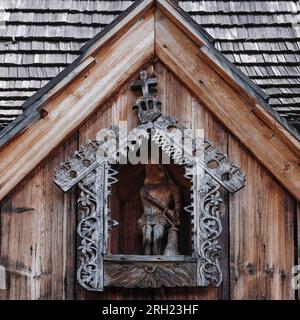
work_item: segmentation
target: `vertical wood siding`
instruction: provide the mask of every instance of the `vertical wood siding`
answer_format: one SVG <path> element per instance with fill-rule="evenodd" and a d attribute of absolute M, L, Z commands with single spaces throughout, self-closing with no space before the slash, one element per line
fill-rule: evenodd
<path fill-rule="evenodd" d="M 6 294 L 1 297 L 5 299 L 72 299 L 74 295 L 74 278 L 76 203 L 76 190 L 72 190 L 69 194 L 63 194 L 53 183 L 53 169 L 71 153 L 77 149 L 77 140 L 76 134 L 57 149 L 44 161 L 1 202 L 1 257 L 0 264 L 6 266 L 8 282 Z"/>
<path fill-rule="evenodd" d="M 227 153 L 232 161 L 241 167 L 247 175 L 246 187 L 234 195 L 229 195 L 223 190 L 223 205 L 224 213 L 222 217 L 224 230 L 221 241 L 223 246 L 222 265 L 224 280 L 221 288 L 189 288 L 159 289 L 155 290 L 106 288 L 104 293 L 91 293 L 81 288 L 75 281 L 76 259 L 75 249 L 76 233 L 77 192 L 76 188 L 65 194 L 53 184 L 53 169 L 64 159 L 89 139 L 94 139 L 99 129 L 127 120 L 129 130 L 137 125 L 137 116 L 131 109 L 139 94 L 130 91 L 130 82 L 98 110 L 84 125 L 59 147 L 44 161 L 1 202 L 1 227 L 0 264 L 6 267 L 8 275 L 8 283 L 7 290 L 0 290 L 0 299 L 295 299 L 295 292 L 291 286 L 291 270 L 297 259 L 295 243 L 300 242 L 299 223 L 297 236 L 296 216 L 298 211 L 298 222 L 300 214 L 293 199 L 278 183 L 230 133 L 194 97 L 180 82 L 177 78 L 160 63 L 156 62 L 153 69 L 159 78 L 158 95 L 163 105 L 163 111 L 177 117 L 181 125 L 193 129 L 203 128 L 206 136 L 220 151 Z"/>
<path fill-rule="evenodd" d="M 246 187 L 230 197 L 230 250 L 231 272 L 231 294 L 233 299 L 295 299 L 295 293 L 291 286 L 291 272 L 295 261 L 294 242 L 294 229 L 295 225 L 294 216 L 294 202 L 292 198 L 274 179 L 239 143 L 234 137 L 229 138 L 229 156 L 232 161 L 241 167 L 247 176 Z"/>

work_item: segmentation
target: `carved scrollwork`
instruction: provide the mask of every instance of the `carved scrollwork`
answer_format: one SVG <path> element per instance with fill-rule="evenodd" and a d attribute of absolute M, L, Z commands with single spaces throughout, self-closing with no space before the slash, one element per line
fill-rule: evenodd
<path fill-rule="evenodd" d="M 155 130 L 152 138 L 155 143 L 160 146 L 162 150 L 176 162 L 180 165 L 190 165 L 194 166 L 196 165 L 200 167 L 221 185 L 230 192 L 236 192 L 245 185 L 245 174 L 228 159 L 227 155 L 220 152 L 206 139 L 199 138 L 195 139 L 192 135 L 192 130 L 177 131 L 177 134 L 172 133 L 172 134 L 165 130 Z M 182 141 L 183 139 L 187 141 L 192 141 L 191 147 L 188 143 L 182 146 Z M 212 163 L 214 163 L 214 167 L 210 167 Z"/>
<path fill-rule="evenodd" d="M 71 189 L 74 185 L 78 183 L 86 176 L 103 163 L 117 163 L 121 157 L 127 156 L 128 150 L 135 150 L 139 148 L 145 139 L 148 139 L 148 134 L 146 130 L 138 129 L 139 128 L 133 129 L 127 136 L 127 132 L 123 132 L 121 128 L 114 126 L 101 130 L 97 136 L 97 140 L 89 141 L 83 146 L 81 146 L 80 150 L 75 152 L 73 156 L 62 163 L 60 165 L 54 172 L 54 182 L 65 192 Z"/>
<path fill-rule="evenodd" d="M 178 146 L 168 137 L 166 132 L 156 131 L 152 138 L 161 148 L 165 152 L 177 163 L 181 164 L 185 163 L 185 177 L 191 180 L 195 184 L 192 188 L 191 203 L 185 210 L 191 213 L 192 226 L 194 225 L 192 240 L 192 248 L 197 251 L 198 261 L 197 273 L 198 285 L 206 287 L 211 283 L 218 287 L 222 281 L 222 274 L 219 262 L 221 247 L 218 241 L 222 231 L 222 227 L 220 217 L 220 208 L 219 206 L 222 201 L 219 190 L 221 185 L 212 176 L 204 172 L 208 172 L 207 164 L 213 161 L 218 161 L 220 164 L 226 157 L 213 147 L 206 139 L 197 144 L 204 152 L 204 157 L 200 160 L 191 155 L 189 152 L 183 152 L 182 147 Z M 243 174 L 238 170 L 232 170 L 232 172 L 245 178 Z M 201 161 L 205 162 L 205 166 L 201 165 Z M 229 166 L 229 171 L 233 166 Z M 228 172 L 223 169 L 223 173 Z M 192 153 L 195 154 L 195 149 Z"/>
<path fill-rule="evenodd" d="M 133 84 L 134 88 L 142 88 L 143 96 L 137 102 L 141 124 L 138 128 L 132 130 L 129 134 L 121 128 L 114 126 L 110 128 L 101 130 L 95 141 L 90 141 L 66 161 L 59 166 L 55 173 L 54 181 L 65 193 L 77 183 L 80 190 L 79 202 L 80 216 L 77 231 L 80 238 L 79 253 L 80 264 L 77 274 L 78 281 L 86 290 L 102 291 L 104 285 L 124 287 L 148 287 L 201 286 L 205 287 L 211 284 L 218 286 L 222 283 L 222 274 L 219 262 L 221 247 L 218 240 L 222 231 L 220 206 L 222 199 L 220 195 L 220 186 L 224 187 L 229 192 L 234 193 L 245 185 L 245 174 L 228 159 L 227 155 L 220 152 L 206 139 L 199 138 L 195 139 L 190 131 L 180 127 L 174 117 L 162 114 L 160 103 L 151 92 L 157 81 L 156 77 L 147 79 L 147 74 L 143 72 L 140 79 Z M 191 203 L 184 209 L 191 214 L 192 234 L 192 260 L 183 263 L 175 262 L 153 262 L 147 261 L 147 255 L 144 260 L 133 263 L 115 262 L 108 262 L 104 263 L 103 256 L 107 254 L 107 247 L 110 231 L 118 223 L 111 219 L 109 207 L 110 186 L 118 181 L 116 177 L 117 172 L 111 168 L 110 164 L 119 163 L 121 159 L 128 157 L 128 152 L 138 150 L 144 141 L 151 139 L 166 154 L 178 164 L 185 168 L 185 177 L 191 181 Z M 183 141 L 190 141 L 183 147 Z M 149 135 L 148 129 L 153 129 Z"/>
<path fill-rule="evenodd" d="M 119 161 L 120 157 L 126 155 L 129 149 L 140 146 L 144 139 L 148 139 L 148 134 L 144 131 L 134 130 L 130 133 L 128 139 L 122 139 L 120 130 L 115 128 L 104 131 L 103 141 L 98 140 L 90 142 L 65 163 L 56 171 L 55 182 L 63 188 L 69 188 L 80 177 L 85 176 L 79 184 L 81 195 L 79 199 L 81 206 L 81 220 L 78 227 L 78 233 L 82 240 L 79 249 L 81 253 L 81 265 L 78 270 L 78 280 L 85 289 L 102 291 L 103 285 L 103 264 L 102 255 L 105 251 L 111 227 L 118 223 L 110 219 L 110 213 L 107 205 L 109 194 L 109 186 L 118 180 L 114 177 L 117 173 L 108 166 L 107 161 L 112 160 Z M 245 175 L 206 140 L 197 144 L 203 152 L 204 157 L 200 159 L 194 156 L 198 152 L 194 147 L 184 153 L 181 146 L 169 137 L 166 128 L 174 124 L 173 120 L 164 122 L 165 130 L 160 130 L 156 128 L 155 133 L 151 135 L 152 140 L 177 163 L 183 165 L 186 170 L 185 177 L 190 179 L 194 183 L 191 203 L 186 209 L 191 215 L 192 224 L 196 227 L 192 233 L 192 247 L 198 257 L 197 270 L 197 285 L 202 286 L 213 284 L 218 287 L 222 281 L 222 273 L 220 268 L 219 259 L 221 248 L 218 239 L 222 231 L 219 205 L 221 201 L 219 190 L 221 183 L 230 191 L 237 190 L 245 183 Z M 111 147 L 110 139 L 117 131 L 120 146 L 119 153 L 105 154 L 107 148 Z M 154 286 L 156 277 L 146 281 L 137 286 Z M 206 172 L 199 184 L 199 177 L 194 181 L 198 171 Z M 119 268 L 115 267 L 114 272 L 124 272 L 124 266 Z M 213 162 L 217 163 L 214 168 L 210 168 L 209 164 Z M 139 267 L 139 273 L 143 270 Z M 143 278 L 142 275 L 136 278 Z"/>
<path fill-rule="evenodd" d="M 131 288 L 137 287 L 144 288 L 177 287 L 185 287 L 183 286 L 191 287 L 196 285 L 196 276 L 195 264 L 191 263 L 174 263 L 170 262 L 166 263 L 155 263 L 145 262 L 143 263 L 128 264 L 112 263 L 107 263 L 105 266 L 105 285 L 112 286 Z"/>
<path fill-rule="evenodd" d="M 103 259 L 102 255 L 103 249 L 103 197 L 98 197 L 101 193 L 100 190 L 103 190 L 104 176 L 104 166 L 98 168 L 83 179 L 81 183 L 78 184 L 80 189 L 80 196 L 78 200 L 80 213 L 80 220 L 77 229 L 78 234 L 81 240 L 78 248 L 80 255 L 79 254 L 80 265 L 77 272 L 77 278 L 80 283 L 85 289 L 99 291 L 103 290 Z"/>
<path fill-rule="evenodd" d="M 217 182 L 223 186 L 230 192 L 235 192 L 242 188 L 245 184 L 246 175 L 235 165 L 228 159 L 227 155 L 220 152 L 211 144 L 208 140 L 204 139 L 203 147 L 204 153 L 204 161 L 205 167 L 207 171 Z M 196 145 L 201 145 L 201 142 L 196 142 Z M 215 164 L 212 168 L 211 164 Z"/>
<path fill-rule="evenodd" d="M 218 240 L 222 231 L 222 227 L 220 217 L 220 205 L 222 201 L 219 190 L 221 186 L 213 180 L 207 173 L 202 180 L 199 192 L 199 204 L 200 212 L 198 216 L 199 230 L 199 241 L 198 252 L 200 259 L 198 265 L 199 282 L 203 286 L 208 286 L 209 284 L 213 284 L 217 287 L 222 283 L 222 274 L 219 262 L 221 247 Z"/>
<path fill-rule="evenodd" d="M 96 161 L 96 153 L 99 147 L 103 142 L 95 140 L 93 141 L 88 141 L 85 146 L 81 146 L 80 150 L 75 152 L 72 158 L 67 159 L 67 161 L 61 163 L 59 167 L 54 171 L 54 182 L 65 192 L 72 188 L 75 184 L 79 182 L 95 169 L 98 165 Z"/>
<path fill-rule="evenodd" d="M 103 291 L 103 255 L 106 251 L 107 244 L 109 236 L 109 232 L 114 227 L 118 225 L 117 221 L 111 219 L 108 203 L 108 199 L 110 195 L 109 187 L 118 181 L 115 176 L 118 172 L 113 170 L 107 163 L 97 167 L 93 172 L 88 175 L 78 184 L 80 191 L 80 196 L 78 200 L 80 215 L 77 232 L 81 240 L 78 248 L 79 254 L 80 266 L 77 272 L 77 278 L 80 284 L 85 288 L 89 290 L 99 291 Z"/>

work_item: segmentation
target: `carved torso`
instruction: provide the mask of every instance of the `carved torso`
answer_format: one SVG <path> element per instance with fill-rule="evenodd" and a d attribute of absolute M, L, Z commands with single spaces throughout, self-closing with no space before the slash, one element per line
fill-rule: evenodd
<path fill-rule="evenodd" d="M 180 127 L 173 116 L 161 114 L 161 104 L 152 92 L 157 82 L 156 76 L 147 77 L 147 71 L 142 71 L 139 79 L 132 84 L 132 89 L 142 89 L 143 97 L 139 98 L 134 107 L 138 109 L 140 125 L 126 136 L 120 126 L 100 131 L 96 140 L 90 141 L 55 170 L 55 182 L 65 193 L 78 183 L 80 191 L 79 206 L 81 212 L 77 229 L 80 238 L 79 251 L 80 264 L 77 271 L 77 279 L 85 289 L 95 291 L 103 291 L 103 286 L 108 285 L 124 287 L 149 287 L 158 288 L 162 286 L 171 287 L 195 286 L 206 287 L 212 284 L 218 287 L 222 281 L 222 273 L 219 259 L 221 248 L 218 239 L 222 231 L 220 202 L 222 201 L 219 189 L 222 185 L 231 194 L 245 186 L 245 174 L 224 155 L 217 150 L 205 139 L 194 137 L 188 132 L 183 141 L 191 141 L 190 152 L 182 152 L 183 146 L 172 139 L 174 135 L 171 129 L 177 128 L 183 132 L 184 128 Z M 110 214 L 108 199 L 111 185 L 118 180 L 114 177 L 117 173 L 111 166 L 111 161 L 117 164 L 129 149 L 141 147 L 145 138 L 152 142 L 176 163 L 185 167 L 185 177 L 192 182 L 190 205 L 184 208 L 190 215 L 191 229 L 192 255 L 197 261 L 182 261 L 182 257 L 178 259 L 178 235 L 181 231 L 176 228 L 179 224 L 180 196 L 179 189 L 160 166 L 146 165 L 146 178 L 141 191 L 141 199 L 143 207 L 138 223 L 143 235 L 143 264 L 134 256 L 113 257 L 107 249 L 111 229 L 117 225 Z M 116 135 L 121 143 L 118 147 L 118 152 L 111 142 Z M 152 255 L 173 256 L 170 260 L 159 257 L 146 257 Z M 161 247 L 164 234 L 168 239 L 165 248 Z M 153 133 L 148 134 L 148 129 L 154 129 Z M 216 167 L 209 166 L 215 162 Z M 126 257 L 131 260 L 126 262 Z"/>
<path fill-rule="evenodd" d="M 167 174 L 164 168 L 159 165 L 146 165 L 146 179 L 140 193 L 143 206 L 143 212 L 138 222 L 142 230 L 144 247 L 144 254 L 152 254 L 161 255 L 161 244 L 163 236 L 168 232 L 168 242 L 166 247 L 164 250 L 164 255 L 178 255 L 177 234 L 177 229 L 176 227 L 179 223 L 180 195 L 179 189 Z"/>
<path fill-rule="evenodd" d="M 161 184 L 146 184 L 142 187 L 141 192 L 141 197 L 143 205 L 143 213 L 141 219 L 146 223 L 153 225 L 160 223 L 166 226 L 170 225 L 167 218 L 164 213 L 164 211 L 153 204 L 153 202 L 149 201 L 150 197 L 154 199 L 161 204 L 161 206 L 172 210 L 174 209 L 175 201 L 178 198 L 179 190 L 178 188 L 173 182 L 169 181 Z M 171 221 L 176 225 L 180 222 L 177 221 Z"/>

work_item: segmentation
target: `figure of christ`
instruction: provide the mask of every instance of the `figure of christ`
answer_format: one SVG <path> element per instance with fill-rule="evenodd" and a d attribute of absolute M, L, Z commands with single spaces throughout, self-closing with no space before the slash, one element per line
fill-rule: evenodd
<path fill-rule="evenodd" d="M 177 227 L 180 223 L 179 215 L 180 205 L 180 189 L 169 176 L 162 165 L 147 164 L 146 167 L 146 177 L 140 193 L 143 206 L 143 213 L 138 221 L 138 223 L 141 228 L 143 236 L 143 247 L 145 255 L 161 255 L 162 253 L 169 256 L 178 255 L 178 231 Z M 168 231 L 168 239 L 166 247 L 162 251 L 162 239 Z"/>

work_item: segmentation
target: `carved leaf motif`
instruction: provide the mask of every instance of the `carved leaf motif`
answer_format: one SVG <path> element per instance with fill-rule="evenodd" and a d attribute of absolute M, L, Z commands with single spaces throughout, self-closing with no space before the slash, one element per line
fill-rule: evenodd
<path fill-rule="evenodd" d="M 159 288 L 163 286 L 166 287 L 182 287 L 187 286 L 191 287 L 196 285 L 196 276 L 195 264 L 191 263 L 156 263 L 144 262 L 146 263 L 125 264 L 109 263 L 105 265 L 105 285 L 130 288 L 138 287 L 143 288 Z"/>
<path fill-rule="evenodd" d="M 218 241 L 222 231 L 222 227 L 220 217 L 220 210 L 219 206 L 222 201 L 219 190 L 220 186 L 211 181 L 213 179 L 209 176 L 205 175 L 202 180 L 202 184 L 205 185 L 205 193 L 200 193 L 198 200 L 201 212 L 199 218 L 200 239 L 199 248 L 199 254 L 201 262 L 198 267 L 198 271 L 203 284 L 214 284 L 216 287 L 220 285 L 222 281 L 222 274 L 219 262 L 221 247 Z"/>
<path fill-rule="evenodd" d="M 79 254 L 79 259 L 81 262 L 77 272 L 77 278 L 80 284 L 85 288 L 89 290 L 102 291 L 103 287 L 103 280 L 101 280 L 101 274 L 103 271 L 102 249 L 103 245 L 102 217 L 104 198 L 105 197 L 104 193 L 100 194 L 95 189 L 103 190 L 102 186 L 104 173 L 103 167 L 99 167 L 96 171 L 90 174 L 78 185 L 81 190 L 80 197 L 78 200 L 81 214 L 81 219 L 78 224 L 77 231 L 81 239 L 81 243 L 78 248 Z"/>
<path fill-rule="evenodd" d="M 55 171 L 55 183 L 59 185 L 65 192 L 78 183 L 81 190 L 79 199 L 80 219 L 78 226 L 78 233 L 82 240 L 79 248 L 81 265 L 78 270 L 77 277 L 80 284 L 88 290 L 103 291 L 103 254 L 105 250 L 110 229 L 118 223 L 110 219 L 110 213 L 107 205 L 110 185 L 118 181 L 115 177 L 116 172 L 110 169 L 104 174 L 99 167 L 108 164 L 111 160 L 118 162 L 121 156 L 127 155 L 128 149 L 133 151 L 141 146 L 144 140 L 150 138 L 145 129 L 156 129 L 155 134 L 151 136 L 152 140 L 177 163 L 186 167 L 185 177 L 193 181 L 193 177 L 200 171 L 205 173 L 200 184 L 194 185 L 190 204 L 186 209 L 191 215 L 192 223 L 196 228 L 192 233 L 193 250 L 198 256 L 197 272 L 195 264 L 146 264 L 124 265 L 110 264 L 106 266 L 106 283 L 110 285 L 132 287 L 189 286 L 199 285 L 199 281 L 195 277 L 196 273 L 200 279 L 200 286 L 207 286 L 214 283 L 218 287 L 222 280 L 219 259 L 221 247 L 218 242 L 222 229 L 220 218 L 220 204 L 222 200 L 219 192 L 220 184 L 230 192 L 235 192 L 245 185 L 245 175 L 223 154 L 216 149 L 205 139 L 193 139 L 192 135 L 185 135 L 185 139 L 192 141 L 192 145 L 184 156 L 178 137 L 170 140 L 170 128 L 176 128 L 183 131 L 178 125 L 176 119 L 171 116 L 160 115 L 156 120 L 144 123 L 138 128 L 131 131 L 127 138 L 118 126 L 104 130 L 95 141 L 90 141 Z M 119 145 L 119 154 L 111 145 L 116 135 Z M 200 234 L 194 247 L 196 231 Z M 214 161 L 214 167 L 209 166 Z"/>

